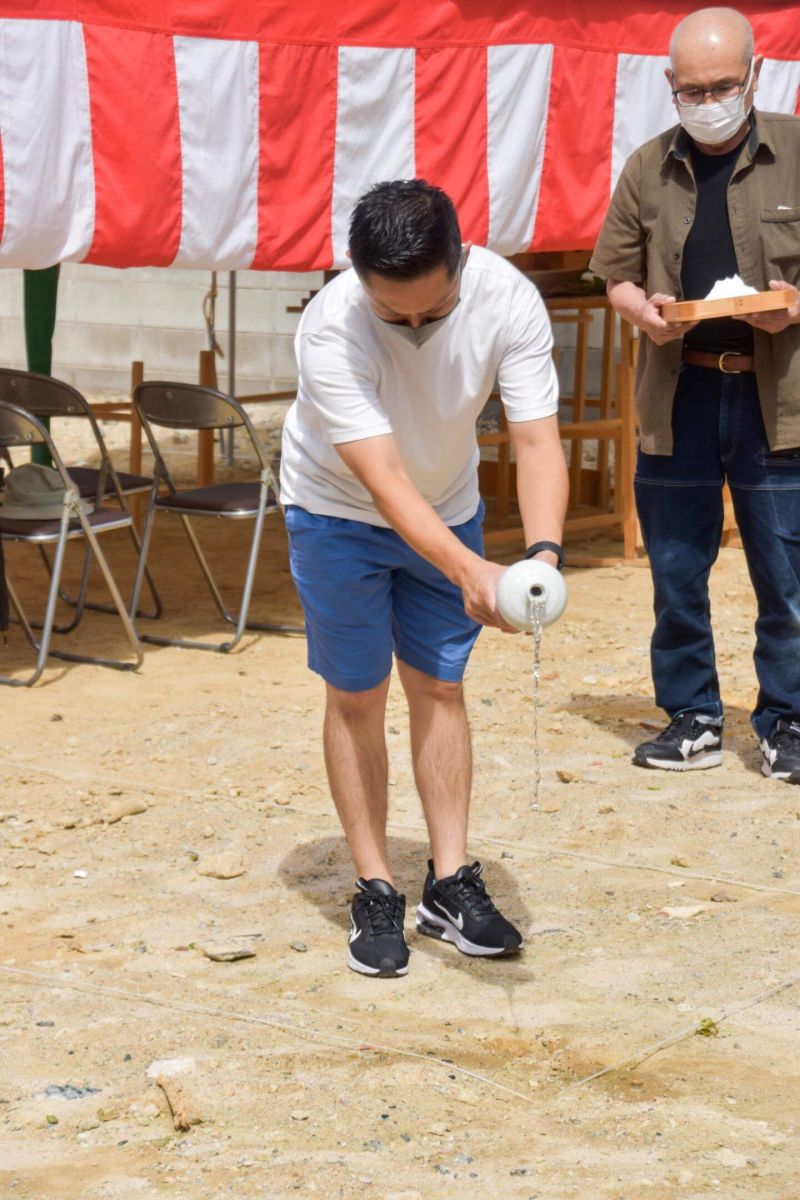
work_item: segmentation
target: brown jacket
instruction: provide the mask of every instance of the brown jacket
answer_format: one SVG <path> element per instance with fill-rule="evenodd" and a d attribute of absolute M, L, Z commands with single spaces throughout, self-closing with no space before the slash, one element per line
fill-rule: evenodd
<path fill-rule="evenodd" d="M 695 213 L 696 191 L 687 135 L 679 125 L 646 143 L 630 156 L 619 178 L 589 268 L 601 278 L 632 282 L 642 286 L 649 295 L 659 291 L 680 298 L 682 252 Z M 740 277 L 758 290 L 766 290 L 770 279 L 780 279 L 800 287 L 800 118 L 772 113 L 755 113 L 752 129 L 728 186 L 728 211 Z M 754 329 L 755 372 L 768 442 L 773 451 L 800 445 L 800 324 L 773 335 Z M 672 454 L 671 412 L 682 349 L 680 338 L 659 347 L 644 335 L 640 347 L 636 391 L 641 447 L 646 454 Z"/>

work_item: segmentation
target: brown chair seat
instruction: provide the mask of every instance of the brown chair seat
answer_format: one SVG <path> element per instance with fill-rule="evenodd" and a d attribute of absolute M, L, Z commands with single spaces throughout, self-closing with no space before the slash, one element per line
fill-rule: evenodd
<path fill-rule="evenodd" d="M 40 541 L 58 541 L 62 522 L 58 519 L 36 520 L 27 520 L 3 519 L 2 514 L 2 506 L 0 506 L 0 536 L 13 540 Z M 86 520 L 93 529 L 108 529 L 117 526 L 121 528 L 130 526 L 130 516 L 117 509 L 100 508 L 86 515 Z M 69 522 L 68 536 L 82 536 L 81 522 L 76 518 Z"/>
<path fill-rule="evenodd" d="M 157 509 L 234 516 L 254 516 L 258 510 L 260 485 L 254 482 L 232 482 L 176 492 L 176 494 L 159 496 L 156 502 Z M 277 508 L 277 499 L 270 489 L 267 502 L 267 511 Z"/>
<path fill-rule="evenodd" d="M 97 483 L 100 472 L 98 468 L 76 467 L 69 467 L 68 472 L 71 479 L 75 484 L 82 498 L 90 499 L 97 496 Z M 152 484 L 152 478 L 123 472 L 116 472 L 123 493 L 130 494 L 137 492 L 148 492 Z M 114 495 L 113 482 L 107 477 L 105 485 L 104 496 Z"/>

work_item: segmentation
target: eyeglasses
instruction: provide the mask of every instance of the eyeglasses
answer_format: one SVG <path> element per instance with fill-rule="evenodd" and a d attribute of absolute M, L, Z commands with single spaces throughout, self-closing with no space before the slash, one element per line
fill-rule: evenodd
<path fill-rule="evenodd" d="M 697 88 L 672 89 L 672 95 L 682 107 L 695 107 L 703 104 L 706 95 L 711 95 L 714 101 L 721 103 L 731 102 L 741 96 L 750 84 L 752 68 L 752 59 L 746 75 L 741 82 L 723 82 L 707 89 Z"/>

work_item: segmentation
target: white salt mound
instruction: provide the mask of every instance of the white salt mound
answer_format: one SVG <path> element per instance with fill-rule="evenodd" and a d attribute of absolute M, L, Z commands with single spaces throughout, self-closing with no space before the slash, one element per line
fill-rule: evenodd
<path fill-rule="evenodd" d="M 705 298 L 707 300 L 727 299 L 744 295 L 757 294 L 757 290 L 747 284 L 737 275 L 716 281 L 711 290 Z"/>

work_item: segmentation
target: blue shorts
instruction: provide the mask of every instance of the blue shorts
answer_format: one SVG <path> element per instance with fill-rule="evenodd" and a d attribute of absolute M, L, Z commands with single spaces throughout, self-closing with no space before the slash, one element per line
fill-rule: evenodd
<path fill-rule="evenodd" d="M 309 667 L 337 689 L 356 692 L 374 688 L 390 674 L 393 650 L 400 660 L 433 677 L 449 681 L 460 681 L 481 626 L 465 614 L 462 591 L 415 551 L 395 531 L 358 521 L 313 514 L 295 505 L 286 507 L 285 521 L 289 536 L 290 566 L 306 617 Z M 451 529 L 461 542 L 477 553 L 483 554 L 483 504 L 471 520 Z"/>

